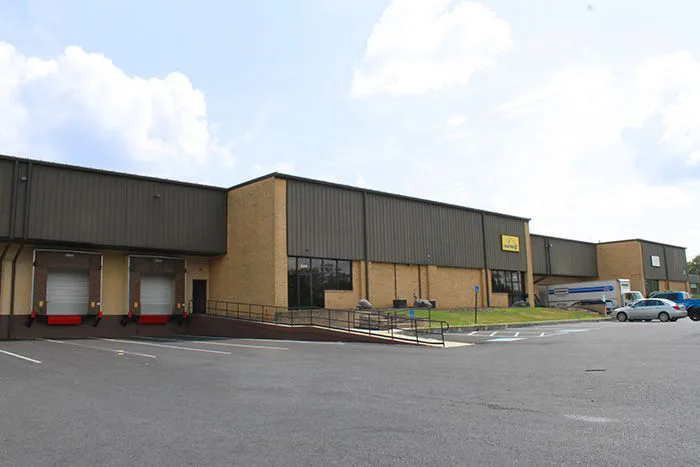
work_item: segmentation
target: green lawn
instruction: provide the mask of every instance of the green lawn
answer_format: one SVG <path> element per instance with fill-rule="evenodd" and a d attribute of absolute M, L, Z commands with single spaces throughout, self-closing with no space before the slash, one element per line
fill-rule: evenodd
<path fill-rule="evenodd" d="M 478 309 L 476 324 L 520 323 L 541 321 L 560 320 L 591 319 L 600 318 L 598 314 L 590 312 L 551 308 L 495 308 L 491 309 Z M 430 314 L 431 320 L 447 321 L 451 327 L 474 325 L 474 310 L 456 311 L 431 310 Z M 415 318 L 428 318 L 429 314 L 427 310 L 415 309 Z M 403 310 L 396 312 L 401 316 L 409 316 L 409 310 Z"/>

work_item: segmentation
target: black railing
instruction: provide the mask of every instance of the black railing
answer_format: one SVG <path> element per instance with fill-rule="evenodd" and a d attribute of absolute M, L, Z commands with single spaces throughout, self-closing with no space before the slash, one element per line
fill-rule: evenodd
<path fill-rule="evenodd" d="M 217 316 L 266 323 L 290 326 L 311 326 L 385 338 L 395 341 L 428 345 L 445 346 L 444 334 L 449 328 L 448 322 L 401 316 L 394 312 L 354 310 L 338 310 L 322 308 L 292 309 L 276 306 L 210 300 L 206 301 L 206 315 Z"/>

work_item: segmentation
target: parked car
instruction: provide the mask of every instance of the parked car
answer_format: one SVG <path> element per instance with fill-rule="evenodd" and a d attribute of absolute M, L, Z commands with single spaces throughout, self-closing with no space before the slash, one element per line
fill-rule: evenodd
<path fill-rule="evenodd" d="M 663 322 L 671 321 L 674 322 L 689 315 L 684 306 L 663 298 L 653 298 L 638 301 L 631 306 L 618 308 L 613 311 L 614 316 L 619 322 L 639 320 L 649 321 L 657 319 Z"/>
<path fill-rule="evenodd" d="M 581 300 L 576 302 L 571 305 L 572 308 L 582 308 L 587 309 L 592 306 L 596 306 L 601 305 L 605 306 L 606 314 L 610 314 L 615 307 L 612 300 L 592 299 L 587 300 Z"/>
<path fill-rule="evenodd" d="M 689 293 L 681 291 L 666 291 L 664 292 L 654 292 L 650 298 L 657 298 L 669 300 L 677 304 L 682 305 L 686 308 L 689 318 L 694 321 L 700 321 L 700 299 L 694 299 Z"/>

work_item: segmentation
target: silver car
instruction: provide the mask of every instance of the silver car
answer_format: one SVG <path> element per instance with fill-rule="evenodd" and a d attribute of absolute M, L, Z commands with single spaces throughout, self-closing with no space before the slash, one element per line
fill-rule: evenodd
<path fill-rule="evenodd" d="M 612 314 L 619 322 L 641 320 L 649 321 L 657 319 L 663 322 L 674 321 L 678 319 L 687 317 L 687 311 L 683 305 L 679 305 L 667 299 L 653 298 L 636 301 L 633 305 L 615 309 Z"/>

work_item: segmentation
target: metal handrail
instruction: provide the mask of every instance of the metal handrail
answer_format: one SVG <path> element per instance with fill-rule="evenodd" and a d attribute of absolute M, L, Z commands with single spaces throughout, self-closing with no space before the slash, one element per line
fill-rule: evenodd
<path fill-rule="evenodd" d="M 291 326 L 311 326 L 388 338 L 393 341 L 445 346 L 444 334 L 449 328 L 449 324 L 444 321 L 407 317 L 381 310 L 342 310 L 323 308 L 308 308 L 290 309 L 286 307 L 214 300 L 206 300 L 206 314 L 242 320 Z"/>

